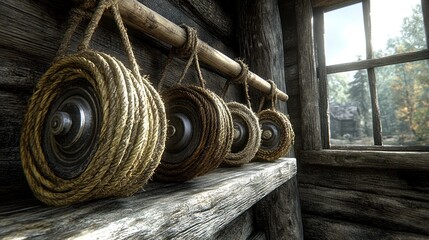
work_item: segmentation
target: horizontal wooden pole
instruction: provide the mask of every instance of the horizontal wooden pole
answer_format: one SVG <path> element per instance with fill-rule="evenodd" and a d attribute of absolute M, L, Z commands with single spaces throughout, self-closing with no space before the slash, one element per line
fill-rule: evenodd
<path fill-rule="evenodd" d="M 121 0 L 119 3 L 119 9 L 122 17 L 126 25 L 141 31 L 158 40 L 173 46 L 174 47 L 180 47 L 186 42 L 186 34 L 185 30 L 144 5 L 136 0 Z M 239 75 L 241 71 L 241 67 L 239 63 L 210 46 L 203 41 L 199 40 L 198 43 L 199 60 L 213 67 L 222 73 L 229 77 L 235 77 Z M 249 85 L 269 95 L 272 86 L 265 80 L 253 72 L 249 71 L 248 81 Z M 284 101 L 288 101 L 288 95 L 277 88 L 278 99 Z M 76 3 L 80 3 L 87 0 L 72 0 Z"/>

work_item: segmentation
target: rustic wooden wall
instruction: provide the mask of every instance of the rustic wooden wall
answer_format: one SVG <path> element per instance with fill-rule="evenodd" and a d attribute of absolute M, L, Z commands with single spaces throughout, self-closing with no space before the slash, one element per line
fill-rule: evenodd
<path fill-rule="evenodd" d="M 15 187 L 26 184 L 22 172 L 19 155 L 19 139 L 21 125 L 27 102 L 38 79 L 47 68 L 54 57 L 66 27 L 67 15 L 71 5 L 66 3 L 43 0 L 35 1 L 27 0 L 19 1 L 7 0 L 0 3 L 0 73 L 0 181 L 4 187 L 11 184 Z M 217 6 L 217 11 L 202 8 L 190 8 L 182 12 L 183 6 L 201 6 L 202 2 L 186 1 L 143 1 L 144 4 L 178 24 L 184 23 L 197 28 L 200 38 L 232 58 L 238 57 L 234 50 L 233 37 L 234 31 L 232 18 L 230 10 L 227 11 L 222 1 L 211 1 L 213 6 Z M 157 85 L 168 51 L 168 47 L 140 33 L 130 29 L 129 33 L 142 74 L 149 74 L 153 83 Z M 91 45 L 96 50 L 104 51 L 117 57 L 127 63 L 115 24 L 110 19 L 103 19 Z M 208 83 L 209 88 L 220 94 L 225 81 L 224 77 L 207 68 L 202 71 Z M 171 84 L 178 76 L 184 65 L 183 61 L 175 61 L 172 65 L 166 83 Z M 226 98 L 230 99 L 242 100 L 242 92 L 232 86 Z M 74 46 L 79 40 L 84 27 L 81 27 L 73 40 Z M 195 74 L 188 74 L 187 82 L 196 82 Z"/>
<path fill-rule="evenodd" d="M 320 129 L 310 122 L 316 120 L 312 116 L 318 115 L 317 108 L 312 112 L 300 107 L 305 104 L 309 107 L 313 107 L 317 102 L 315 90 L 310 90 L 317 81 L 315 76 L 309 77 L 312 73 L 307 71 L 305 75 L 300 74 L 299 79 L 291 79 L 287 81 L 292 103 L 296 98 L 297 103 L 289 106 L 289 114 L 295 118 L 294 128 L 298 129 L 300 124 L 308 126 L 300 131 L 296 131 L 301 142 L 296 143 L 296 151 L 298 155 L 298 183 L 300 195 L 305 239 L 429 239 L 429 178 L 427 154 L 394 152 L 390 154 L 374 151 L 351 151 L 319 150 L 319 146 L 313 144 Z M 308 61 L 311 57 L 309 39 L 304 42 L 297 42 L 311 31 L 312 4 L 310 0 L 296 1 L 296 8 L 285 3 L 281 5 L 284 10 L 283 18 L 293 15 L 297 18 L 283 25 L 284 36 L 296 36 L 296 31 L 300 37 L 292 42 L 300 46 L 297 58 L 303 58 L 300 67 L 311 69 L 308 65 Z M 305 87 L 301 86 L 299 94 L 308 96 L 295 98 L 289 87 L 297 84 L 304 84 L 312 87 Z M 329 6 L 335 1 L 313 0 L 316 6 Z"/>
<path fill-rule="evenodd" d="M 26 105 L 36 83 L 54 57 L 66 27 L 67 14 L 71 7 L 70 1 L 26 0 L 17 1 L 11 0 L 0 1 L 0 64 L 0 196 L 0 200 L 31 196 L 22 171 L 19 155 L 19 136 Z M 183 23 L 197 28 L 201 39 L 232 58 L 239 57 L 236 30 L 235 5 L 226 0 L 164 0 L 160 1 L 140 0 L 144 4 L 177 24 Z M 276 209 L 267 209 L 267 216 L 273 220 L 281 215 L 288 225 L 279 225 L 278 234 L 295 228 L 295 232 L 283 236 L 300 238 L 301 232 L 299 207 L 296 178 L 295 178 L 261 201 L 258 208 L 275 203 Z M 298 137 L 296 143 L 300 145 L 299 132 L 299 99 L 297 67 L 296 33 L 283 35 L 285 51 L 285 72 L 275 78 L 282 89 L 287 89 L 291 99 L 288 104 L 290 116 Z M 156 86 L 169 50 L 167 46 L 129 28 L 130 38 L 143 74 L 149 74 L 152 81 Z M 259 219 L 259 223 L 267 226 L 254 226 L 257 218 L 254 214 L 253 208 L 249 210 L 216 235 L 217 239 L 244 239 L 248 238 L 259 239 L 275 239 L 262 232 L 270 227 Z M 104 18 L 91 44 L 94 49 L 111 54 L 126 62 L 126 58 L 113 21 Z M 222 76 L 208 67 L 204 65 L 203 74 L 208 82 L 208 87 L 220 95 L 225 80 Z M 289 29 L 295 24 L 295 20 L 292 1 L 279 1 L 282 24 L 286 24 Z M 170 70 L 173 74 L 169 75 L 166 81 L 169 85 L 177 78 L 184 65 L 184 61 L 174 61 Z M 231 86 L 226 97 L 227 100 L 243 101 L 242 88 Z M 80 27 L 77 34 L 73 39 L 73 47 L 77 44 L 84 28 Z M 186 82 L 196 82 L 196 74 L 189 74 Z M 282 41 L 276 51 L 282 52 Z M 280 108 L 286 112 L 286 106 L 283 102 Z M 283 64 L 278 58 L 274 63 L 280 63 L 280 69 Z M 286 206 L 290 201 L 294 201 L 294 205 Z M 286 86 L 284 86 L 283 75 L 286 80 Z"/>

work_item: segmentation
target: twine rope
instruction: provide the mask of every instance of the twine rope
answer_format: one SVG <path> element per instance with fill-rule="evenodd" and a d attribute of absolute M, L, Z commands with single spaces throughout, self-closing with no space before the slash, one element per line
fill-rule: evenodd
<path fill-rule="evenodd" d="M 49 205 L 62 206 L 94 199 L 112 196 L 130 196 L 140 189 L 152 175 L 160 160 L 165 145 L 166 133 L 166 124 L 165 110 L 161 99 L 146 77 L 140 77 L 137 64 L 130 45 L 125 28 L 119 22 L 120 17 L 116 1 L 105 1 L 101 0 L 91 20 L 79 52 L 64 57 L 66 50 L 62 49 L 68 47 L 73 32 L 84 17 L 75 15 L 84 13 L 84 11 L 73 11 L 69 25 L 57 55 L 57 59 L 37 83 L 35 92 L 30 99 L 22 130 L 20 149 L 23 168 L 28 182 L 33 192 L 38 199 Z M 93 86 L 99 98 L 102 111 L 102 120 L 95 152 L 85 169 L 80 175 L 72 179 L 65 179 L 58 177 L 48 165 L 42 147 L 42 127 L 51 106 L 60 93 L 61 86 L 80 79 L 85 79 Z M 105 9 L 112 7 L 115 19 L 118 24 L 127 53 L 133 68 L 132 72 L 128 69 L 118 60 L 106 54 L 88 49 L 90 40 Z"/>
<path fill-rule="evenodd" d="M 194 63 L 196 71 L 198 75 L 199 82 L 201 87 L 205 88 L 206 81 L 204 80 L 199 63 L 198 54 L 198 37 L 197 30 L 184 24 L 180 26 L 185 30 L 186 36 L 184 44 L 180 47 L 175 48 L 175 47 L 171 48 L 165 65 L 164 66 L 158 86 L 158 91 L 161 91 L 163 85 L 167 74 L 167 71 L 172 61 L 174 56 L 177 56 L 183 58 L 189 58 L 176 84 L 181 84 L 186 75 L 191 64 Z"/>
<path fill-rule="evenodd" d="M 226 155 L 222 165 L 227 166 L 240 166 L 244 164 L 249 163 L 255 156 L 260 146 L 261 140 L 261 130 L 259 125 L 259 121 L 255 113 L 246 106 L 240 103 L 235 102 L 231 102 L 227 104 L 233 118 L 234 119 L 240 119 L 246 126 L 248 133 L 248 138 L 245 146 L 240 151 L 236 152 L 230 152 Z"/>
<path fill-rule="evenodd" d="M 158 87 L 160 91 L 166 76 L 167 69 L 172 60 L 172 56 L 189 57 L 189 58 L 175 86 L 163 92 L 163 96 L 166 106 L 172 106 L 176 101 L 185 100 L 189 103 L 188 106 L 182 106 L 191 109 L 196 109 L 199 120 L 201 124 L 201 129 L 195 129 L 192 131 L 200 131 L 201 135 L 200 139 L 192 139 L 198 142 L 196 147 L 189 157 L 178 163 L 173 163 L 166 161 L 162 161 L 156 171 L 154 178 L 159 181 L 176 182 L 180 182 L 189 180 L 197 176 L 203 175 L 216 168 L 220 165 L 231 148 L 233 140 L 233 126 L 232 117 L 225 102 L 217 95 L 211 91 L 205 88 L 205 81 L 202 75 L 199 63 L 198 54 L 198 35 L 195 29 L 185 25 L 182 25 L 186 32 L 186 42 L 179 48 L 173 48 L 170 53 L 166 63 Z M 195 64 L 195 69 L 198 75 L 200 86 L 182 85 L 182 81 L 187 73 L 192 62 Z"/>
<path fill-rule="evenodd" d="M 189 85 L 188 86 L 178 85 L 165 91 L 163 95 L 166 105 L 169 106 L 176 101 L 186 99 L 190 108 L 194 107 L 197 111 L 201 125 L 201 129 L 194 129 L 194 131 L 200 131 L 201 135 L 200 139 L 192 139 L 197 142 L 197 146 L 190 156 L 178 163 L 171 163 L 163 160 L 157 169 L 154 177 L 156 180 L 170 182 L 180 182 L 189 180 L 197 176 L 203 175 L 215 169 L 220 165 L 231 148 L 233 140 L 233 126 L 232 117 L 224 101 L 218 96 L 207 89 L 201 87 Z"/>
<path fill-rule="evenodd" d="M 222 97 L 224 98 L 231 82 L 235 83 L 236 84 L 243 84 L 244 86 L 244 90 L 246 101 L 247 107 L 251 110 L 252 110 L 248 87 L 249 88 L 248 82 L 249 74 L 249 68 L 247 64 L 245 64 L 243 60 L 239 59 L 237 61 L 240 65 L 241 66 L 241 70 L 239 74 L 235 77 L 230 79 L 228 79 L 223 88 L 222 93 Z"/>
<path fill-rule="evenodd" d="M 271 110 L 276 111 L 278 98 L 277 89 L 277 87 L 273 80 L 267 80 L 267 81 L 271 86 L 270 92 L 267 97 L 265 94 L 261 99 L 260 104 L 258 110 L 258 112 L 261 112 L 265 104 L 266 98 L 269 97 L 271 101 Z"/>
<path fill-rule="evenodd" d="M 259 159 L 267 161 L 273 161 L 287 154 L 294 143 L 295 135 L 292 126 L 288 117 L 284 114 L 276 110 L 277 100 L 278 102 L 277 93 L 277 86 L 272 80 L 268 80 L 271 86 L 271 90 L 268 96 L 271 100 L 271 107 L 268 109 L 262 110 L 266 100 L 267 96 L 264 95 L 261 100 L 257 116 L 258 116 L 260 122 L 267 120 L 272 121 L 275 125 L 279 127 L 280 131 L 280 138 L 279 142 L 275 148 L 269 149 L 265 149 L 261 146 L 258 151 L 256 155 L 255 159 Z"/>

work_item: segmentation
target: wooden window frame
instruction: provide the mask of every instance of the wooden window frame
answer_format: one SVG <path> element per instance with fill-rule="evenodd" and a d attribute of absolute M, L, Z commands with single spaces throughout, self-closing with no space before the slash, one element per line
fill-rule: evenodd
<path fill-rule="evenodd" d="M 380 111 L 378 104 L 378 96 L 376 86 L 376 81 L 375 68 L 385 66 L 423 60 L 429 60 L 429 0 L 421 0 L 424 25 L 426 36 L 426 40 L 428 48 L 420 51 L 399 54 L 378 58 L 373 58 L 370 12 L 370 0 L 362 0 L 348 1 L 340 0 L 335 3 L 335 1 L 324 1 L 330 4 L 319 4 L 325 2 L 322 0 L 317 1 L 313 1 L 313 14 L 314 24 L 313 28 L 314 34 L 314 41 L 319 89 L 320 130 L 321 134 L 320 144 L 322 149 L 349 150 L 406 151 L 429 151 L 429 146 L 383 146 Z M 373 132 L 374 145 L 370 146 L 331 146 L 329 124 L 328 86 L 327 75 L 330 74 L 350 71 L 354 70 L 367 70 L 372 108 Z M 325 12 L 351 5 L 362 2 L 366 44 L 366 60 L 331 65 L 327 66 L 325 61 L 324 36 L 324 14 Z"/>

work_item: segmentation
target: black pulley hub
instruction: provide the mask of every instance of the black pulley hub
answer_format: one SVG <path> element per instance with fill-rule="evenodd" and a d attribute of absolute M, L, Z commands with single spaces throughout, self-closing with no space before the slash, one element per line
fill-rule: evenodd
<path fill-rule="evenodd" d="M 101 117 L 101 109 L 97 95 L 92 86 L 87 82 L 83 80 L 77 80 L 61 86 L 61 91 L 53 102 L 44 121 L 42 141 L 44 154 L 49 165 L 56 175 L 64 179 L 71 179 L 77 177 L 84 171 L 96 148 L 99 134 Z"/>
<path fill-rule="evenodd" d="M 193 103 L 185 99 L 183 99 L 171 103 L 166 109 L 168 122 L 166 147 L 164 152 L 163 161 L 170 163 L 179 163 L 186 159 L 194 152 L 200 141 L 201 137 L 201 120 L 197 111 L 198 107 Z"/>
<path fill-rule="evenodd" d="M 236 153 L 242 151 L 246 146 L 248 142 L 249 136 L 249 129 L 247 125 L 244 121 L 244 120 L 234 114 L 232 114 L 233 119 L 234 133 L 233 143 L 231 149 L 231 153 Z"/>
<path fill-rule="evenodd" d="M 281 132 L 280 128 L 277 123 L 274 122 L 268 119 L 262 119 L 264 120 L 260 120 L 261 130 L 262 128 L 261 144 L 261 148 L 266 149 L 274 149 L 278 147 L 280 143 L 281 137 Z"/>

